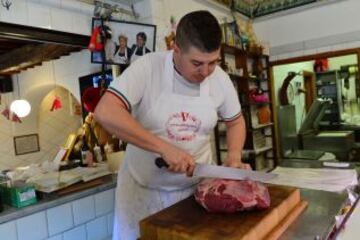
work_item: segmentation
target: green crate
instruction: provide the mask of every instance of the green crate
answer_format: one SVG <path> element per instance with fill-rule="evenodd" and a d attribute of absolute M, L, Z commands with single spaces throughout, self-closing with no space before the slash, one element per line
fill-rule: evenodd
<path fill-rule="evenodd" d="M 24 186 L 9 187 L 11 188 L 2 186 L 0 187 L 3 198 L 4 203 L 5 203 L 14 207 L 20 208 L 23 207 L 36 203 L 37 201 L 35 190 L 34 186 L 28 185 L 22 185 Z"/>

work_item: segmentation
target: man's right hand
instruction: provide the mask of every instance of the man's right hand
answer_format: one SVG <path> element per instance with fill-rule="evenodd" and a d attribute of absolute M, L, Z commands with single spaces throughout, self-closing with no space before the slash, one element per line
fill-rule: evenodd
<path fill-rule="evenodd" d="M 173 172 L 180 173 L 185 173 L 189 176 L 192 176 L 192 174 L 194 170 L 195 165 L 195 161 L 191 155 L 183 150 L 177 147 L 170 144 L 167 144 L 163 149 L 161 156 L 166 162 L 169 165 L 168 170 Z"/>

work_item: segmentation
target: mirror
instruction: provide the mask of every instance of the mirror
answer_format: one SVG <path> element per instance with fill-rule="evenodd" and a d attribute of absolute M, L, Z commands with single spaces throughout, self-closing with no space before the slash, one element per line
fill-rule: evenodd
<path fill-rule="evenodd" d="M 11 113 L 8 119 L 4 114 L 0 115 L 0 163 L 0 170 L 11 169 L 18 167 L 53 159 L 59 147 L 64 145 L 70 132 L 75 132 L 82 124 L 79 83 L 79 77 L 100 71 L 100 66 L 89 63 L 90 56 L 89 51 L 85 50 L 89 40 L 88 36 L 60 32 L 47 29 L 40 29 L 12 24 L 0 23 L 5 32 L 0 32 L 0 42 L 7 43 L 2 45 L 0 53 L 0 66 L 1 74 L 11 74 L 13 90 L 5 93 L 1 93 L 0 111 L 1 113 L 9 107 L 12 101 L 21 98 L 28 100 L 32 108 L 29 115 L 20 119 L 21 123 L 12 121 Z M 55 111 L 50 111 L 56 95 L 60 98 L 62 107 Z M 21 151 L 16 151 L 14 141 L 28 135 L 33 136 L 32 141 L 16 142 Z M 19 57 L 18 53 L 25 49 L 28 50 L 27 59 Z M 37 140 L 39 144 L 39 149 L 35 148 Z M 26 154 L 17 155 L 17 154 L 27 152 Z M 35 53 L 44 53 L 38 55 Z"/>

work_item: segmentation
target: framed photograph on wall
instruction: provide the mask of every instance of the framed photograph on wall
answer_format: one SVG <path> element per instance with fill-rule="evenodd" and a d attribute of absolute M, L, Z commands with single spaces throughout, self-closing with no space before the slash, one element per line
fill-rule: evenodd
<path fill-rule="evenodd" d="M 103 51 L 91 52 L 91 61 L 92 63 L 120 65 L 122 70 L 141 56 L 147 53 L 155 51 L 156 31 L 156 25 L 114 20 L 105 20 L 97 18 L 92 18 L 92 33 L 99 33 L 98 38 L 103 39 Z"/>
<path fill-rule="evenodd" d="M 14 143 L 15 155 L 21 155 L 36 152 L 40 151 L 39 141 L 39 137 L 38 134 L 28 134 L 30 135 L 14 136 Z"/>

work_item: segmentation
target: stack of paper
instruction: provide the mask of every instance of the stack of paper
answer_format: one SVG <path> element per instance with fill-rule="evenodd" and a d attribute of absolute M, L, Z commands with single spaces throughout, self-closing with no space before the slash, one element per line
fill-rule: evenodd
<path fill-rule="evenodd" d="M 108 164 L 99 164 L 97 167 L 91 168 L 78 167 L 73 169 L 58 172 L 54 172 L 42 173 L 28 179 L 27 182 L 34 184 L 36 190 L 49 193 L 66 187 L 78 182 L 82 181 L 86 182 L 103 176 L 111 174 L 111 173 L 108 169 Z"/>
<path fill-rule="evenodd" d="M 337 169 L 315 168 L 293 168 L 277 167 L 272 173 L 278 174 L 277 177 L 267 182 L 272 184 L 292 186 L 296 187 L 335 192 L 341 192 L 347 188 L 358 184 L 357 175 L 356 171 L 352 169 Z"/>

